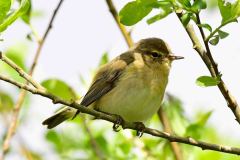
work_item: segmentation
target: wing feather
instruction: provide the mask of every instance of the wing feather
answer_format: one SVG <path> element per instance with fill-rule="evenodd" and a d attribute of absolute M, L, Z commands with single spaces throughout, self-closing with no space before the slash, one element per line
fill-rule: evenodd
<path fill-rule="evenodd" d="M 134 58 L 132 53 L 131 52 L 127 52 L 122 54 L 104 66 L 98 71 L 95 77 L 91 86 L 86 94 L 83 99 L 81 103 L 84 106 L 88 106 L 100 98 L 114 88 L 117 82 L 124 71 L 125 67 L 134 61 Z"/>

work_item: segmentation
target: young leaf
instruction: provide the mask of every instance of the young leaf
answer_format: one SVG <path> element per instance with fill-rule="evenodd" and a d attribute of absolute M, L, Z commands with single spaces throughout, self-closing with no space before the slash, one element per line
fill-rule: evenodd
<path fill-rule="evenodd" d="M 227 2 L 224 1 L 226 0 L 218 0 L 218 7 L 219 7 L 222 18 L 222 23 L 225 23 L 231 21 L 235 21 L 240 15 L 240 1 L 238 0 L 233 3 Z"/>
<path fill-rule="evenodd" d="M 1 0 L 0 3 L 0 24 L 1 24 L 7 14 L 10 9 L 11 5 L 11 0 Z"/>
<path fill-rule="evenodd" d="M 63 148 L 62 145 L 63 145 L 62 143 L 62 139 L 59 134 L 55 131 L 53 130 L 49 130 L 45 136 L 46 139 L 54 145 L 55 149 L 59 152 L 61 152 Z"/>
<path fill-rule="evenodd" d="M 183 8 L 184 7 L 190 8 L 191 6 L 190 0 L 178 0 L 181 5 L 182 3 Z"/>
<path fill-rule="evenodd" d="M 73 89 L 67 84 L 63 81 L 56 79 L 49 79 L 47 80 L 46 80 L 41 83 L 42 85 L 43 86 L 51 93 L 60 97 L 66 100 L 72 101 L 70 100 L 75 100 L 77 97 Z"/>
<path fill-rule="evenodd" d="M 147 22 L 149 24 L 151 24 L 155 22 L 164 18 L 170 14 L 172 12 L 162 12 L 148 19 Z"/>
<path fill-rule="evenodd" d="M 30 6 L 30 4 L 29 0 L 21 0 L 20 7 L 11 14 L 5 19 L 3 21 L 0 25 L 0 32 L 5 31 L 3 30 L 7 29 L 7 27 L 13 23 L 17 18 L 25 14 L 28 10 Z"/>
<path fill-rule="evenodd" d="M 210 32 L 212 32 L 212 27 L 208 24 L 198 24 L 198 26 L 206 29 Z"/>
<path fill-rule="evenodd" d="M 207 7 L 206 1 L 204 0 L 195 0 L 191 8 L 195 13 L 198 12 L 200 12 L 201 9 L 206 9 Z"/>
<path fill-rule="evenodd" d="M 158 7 L 160 11 L 160 13 L 148 19 L 147 22 L 149 24 L 151 24 L 166 17 L 171 13 L 172 13 L 172 6 L 168 3 L 164 4 L 166 5 L 162 5 Z"/>
<path fill-rule="evenodd" d="M 6 93 L 2 92 L 0 92 L 0 112 L 4 112 L 9 111 L 13 108 L 14 102 L 11 96 Z"/>
<path fill-rule="evenodd" d="M 30 3 L 28 10 L 25 12 L 26 13 L 21 16 L 21 17 L 23 21 L 27 24 L 30 24 L 31 15 L 32 11 L 32 4 L 31 0 L 29 0 L 29 4 Z M 21 0 L 17 0 L 19 1 Z"/>
<path fill-rule="evenodd" d="M 106 51 L 102 56 L 99 63 L 99 66 L 101 66 L 109 62 L 109 59 L 108 54 Z"/>
<path fill-rule="evenodd" d="M 120 22 L 125 25 L 128 26 L 134 25 L 135 24 L 141 20 L 151 12 L 152 10 L 151 4 L 157 1 L 155 0 L 136 0 L 138 1 L 133 1 L 128 3 L 120 10 L 119 14 Z"/>
<path fill-rule="evenodd" d="M 220 82 L 219 78 L 216 78 L 208 76 L 201 76 L 197 78 L 196 83 L 198 85 L 202 87 L 206 87 L 215 86 L 219 84 Z"/>
<path fill-rule="evenodd" d="M 221 30 L 218 30 L 218 34 L 220 38 L 221 39 L 227 38 L 226 37 L 230 34 Z"/>
<path fill-rule="evenodd" d="M 217 35 L 213 37 L 212 38 L 209 42 L 209 43 L 213 45 L 217 45 L 219 41 L 219 35 Z"/>
<path fill-rule="evenodd" d="M 191 18 L 191 14 L 189 13 L 185 13 L 181 18 L 182 23 L 184 26 L 185 28 L 187 26 Z"/>

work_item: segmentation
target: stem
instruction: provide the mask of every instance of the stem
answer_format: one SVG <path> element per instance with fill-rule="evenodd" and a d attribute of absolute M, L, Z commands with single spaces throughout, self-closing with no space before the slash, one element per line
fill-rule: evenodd
<path fill-rule="evenodd" d="M 193 27 L 192 26 L 188 24 L 185 28 L 185 29 L 189 36 L 193 44 L 193 47 L 197 52 L 207 67 L 209 71 L 213 77 L 221 77 L 219 72 L 218 67 L 213 58 L 207 41 L 204 41 L 205 37 L 204 33 L 202 28 L 198 26 L 205 46 L 206 50 L 203 48 L 197 36 L 194 31 Z M 223 78 L 220 78 L 220 82 L 218 85 L 218 87 L 225 99 L 229 108 L 230 108 L 235 116 L 237 122 L 240 124 L 240 108 L 236 100 L 232 95 L 230 92 L 222 79 Z M 176 14 L 181 22 L 181 19 L 182 13 L 180 12 Z M 202 23 L 200 21 L 199 15 L 197 15 L 198 23 Z"/>
<path fill-rule="evenodd" d="M 171 127 L 170 122 L 168 118 L 164 112 L 163 110 L 163 106 L 161 106 L 158 111 L 158 116 L 163 125 L 164 132 L 167 132 L 171 134 L 173 133 L 173 131 Z M 175 142 L 171 142 L 170 145 L 176 160 L 183 160 L 183 157 L 181 149 L 179 145 L 177 145 L 179 144 Z"/>
<path fill-rule="evenodd" d="M 31 87 L 25 84 L 20 83 L 13 80 L 2 75 L 0 75 L 0 80 L 2 80 L 12 84 L 20 88 L 28 91 L 32 93 L 32 94 L 36 94 L 49 99 L 55 104 L 60 104 L 68 106 L 76 109 L 80 111 L 83 113 L 89 114 L 96 117 L 98 119 L 102 119 L 111 122 L 115 124 L 120 122 L 116 116 L 111 115 L 91 109 L 87 107 L 83 106 L 76 102 L 72 102 L 66 101 L 50 93 L 45 90 L 42 90 Z M 196 140 L 190 137 L 182 137 L 170 134 L 171 133 L 164 132 L 158 131 L 160 130 L 153 129 L 146 127 L 143 131 L 144 133 L 149 134 L 156 137 L 160 137 L 168 140 L 171 142 L 177 142 L 187 144 L 198 147 L 202 148 L 204 150 L 211 150 L 228 153 L 239 155 L 240 153 L 240 148 L 234 147 L 225 146 L 214 144 Z M 139 128 L 138 124 L 130 122 L 124 121 L 124 119 L 121 125 L 122 125 L 123 129 L 132 129 L 137 131 Z"/>
<path fill-rule="evenodd" d="M 131 47 L 133 45 L 133 41 L 129 34 L 124 26 L 125 25 L 123 25 L 120 23 L 118 14 L 116 9 L 112 1 L 113 0 L 106 0 L 106 2 L 108 6 L 109 10 L 111 13 L 121 32 L 125 40 L 128 45 L 128 47 Z"/>
<path fill-rule="evenodd" d="M 214 30 L 214 31 L 210 33 L 208 37 L 204 39 L 204 41 L 209 42 L 209 41 L 215 34 L 217 32 L 224 26 L 232 22 L 235 22 L 235 20 L 230 20 L 228 21 L 227 21 L 223 23 L 221 23 L 221 25 Z"/>

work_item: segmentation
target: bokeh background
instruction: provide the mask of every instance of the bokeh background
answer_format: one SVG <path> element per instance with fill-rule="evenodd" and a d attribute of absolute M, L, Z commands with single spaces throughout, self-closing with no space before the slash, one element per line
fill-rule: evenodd
<path fill-rule="evenodd" d="M 65 0 L 55 20 L 52 28 L 44 46 L 34 75 L 35 79 L 40 82 L 46 79 L 53 78 L 61 79 L 73 87 L 76 92 L 80 95 L 84 95 L 91 80 L 92 75 L 99 64 L 101 58 L 104 53 L 108 53 L 109 59 L 111 59 L 128 49 L 128 48 L 104 0 L 98 1 L 91 0 L 85 1 L 69 0 Z M 211 133 L 220 137 L 224 140 L 229 139 L 223 144 L 228 145 L 239 142 L 240 134 L 240 128 L 238 123 L 234 120 L 234 116 L 229 108 L 228 108 L 224 99 L 217 87 L 209 87 L 205 88 L 197 86 L 195 82 L 197 77 L 210 74 L 198 55 L 193 49 L 192 44 L 184 29 L 175 14 L 170 14 L 168 17 L 156 23 L 149 25 L 143 20 L 129 29 L 132 30 L 131 34 L 135 42 L 143 38 L 152 37 L 156 37 L 161 38 L 168 42 L 174 53 L 185 57 L 185 59 L 174 63 L 171 72 L 167 92 L 181 100 L 181 113 L 186 121 L 190 120 L 194 121 L 199 115 L 213 111 L 207 122 L 202 129 L 204 132 L 204 127 L 212 129 Z M 53 105 L 48 99 L 38 96 L 29 94 L 26 102 L 21 113 L 19 125 L 16 135 L 12 138 L 11 149 L 6 159 L 26 159 L 25 153 L 22 148 L 27 148 L 31 154 L 36 154 L 36 157 L 44 159 L 89 159 L 94 157 L 94 153 L 91 152 L 91 147 L 87 145 L 89 138 L 84 137 L 86 133 L 78 123 L 83 123 L 81 119 L 78 119 L 73 122 L 63 124 L 52 131 L 49 132 L 41 123 L 44 119 L 53 114 L 56 109 L 61 106 Z M 211 46 L 212 53 L 219 65 L 219 68 L 229 89 L 239 102 L 240 100 L 240 77 L 238 73 L 240 54 L 238 53 L 240 49 L 239 41 L 240 33 L 240 27 L 239 23 L 233 23 L 223 28 L 231 35 L 215 46 Z M 87 124 L 93 132 L 94 137 L 97 137 L 101 147 L 105 144 L 107 149 L 103 149 L 106 155 L 112 150 L 108 148 L 117 145 L 121 149 L 127 146 L 135 149 L 128 152 L 118 151 L 114 150 L 115 159 L 130 153 L 137 156 L 131 158 L 140 159 L 146 157 L 142 149 L 144 142 L 151 144 L 147 140 L 151 141 L 155 146 L 157 139 L 150 136 L 144 135 L 146 139 L 142 138 L 135 138 L 131 131 L 122 131 L 118 133 L 113 133 L 110 122 L 96 121 L 92 122 L 87 120 Z M 26 66 L 29 67 L 31 63 L 37 47 L 37 43 L 26 38 L 26 35 L 30 33 L 31 29 L 23 21 L 19 20 L 12 25 L 0 37 L 5 40 L 0 42 L 0 50 L 24 53 L 25 55 Z M 40 0 L 42 1 L 33 0 L 32 3 L 33 10 L 32 25 L 39 35 L 42 35 L 59 0 Z M 221 17 L 215 1 L 209 0 L 208 3 L 209 8 L 203 11 L 201 15 L 202 21 L 211 24 L 211 26 L 216 27 L 221 23 Z M 9 112 L 0 113 L 0 137 L 4 137 L 7 128 L 10 120 Z M 0 87 L 1 91 L 8 92 L 16 102 L 18 95 L 18 90 L 14 87 L 0 80 Z M 171 114 L 170 120 L 174 120 L 176 126 L 181 125 L 177 132 L 183 133 L 186 122 L 176 120 L 175 114 Z M 118 1 L 114 1 L 118 11 L 129 1 L 125 0 Z M 69 146 L 65 140 L 71 142 L 66 137 L 72 137 L 76 143 Z M 161 125 L 157 123 L 149 123 L 150 126 L 161 129 Z M 213 152 L 196 149 L 199 155 Z M 131 139 L 134 143 L 129 146 L 125 139 Z M 218 141 L 214 138 L 208 136 L 208 141 Z M 115 141 L 121 141 L 123 146 L 115 144 Z M 195 158 L 196 155 L 188 155 L 188 159 Z M 156 116 L 152 121 L 158 121 Z M 113 140 L 111 145 L 108 138 Z M 57 139 L 54 143 L 54 135 Z M 162 152 L 160 146 L 158 152 Z M 165 156 L 166 159 L 172 156 Z M 233 156 L 228 159 L 236 158 Z M 112 154 L 110 158 L 114 159 Z M 222 155 L 217 158 L 221 159 Z M 150 14 L 154 15 L 154 11 Z M 118 154 L 122 156 L 117 157 Z"/>

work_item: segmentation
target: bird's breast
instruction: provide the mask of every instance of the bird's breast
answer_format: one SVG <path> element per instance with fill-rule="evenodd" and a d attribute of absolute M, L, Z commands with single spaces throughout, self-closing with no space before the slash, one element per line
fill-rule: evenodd
<path fill-rule="evenodd" d="M 109 92 L 97 101 L 96 106 L 99 110 L 113 114 L 117 114 L 121 116 L 125 120 L 134 122 L 139 121 L 143 122 L 150 118 L 154 113 L 156 113 L 161 104 L 167 83 L 168 79 L 168 73 L 162 72 L 161 70 L 155 71 L 149 68 L 145 67 L 141 67 L 136 64 L 133 64 L 126 69 L 119 79 L 115 87 Z"/>

